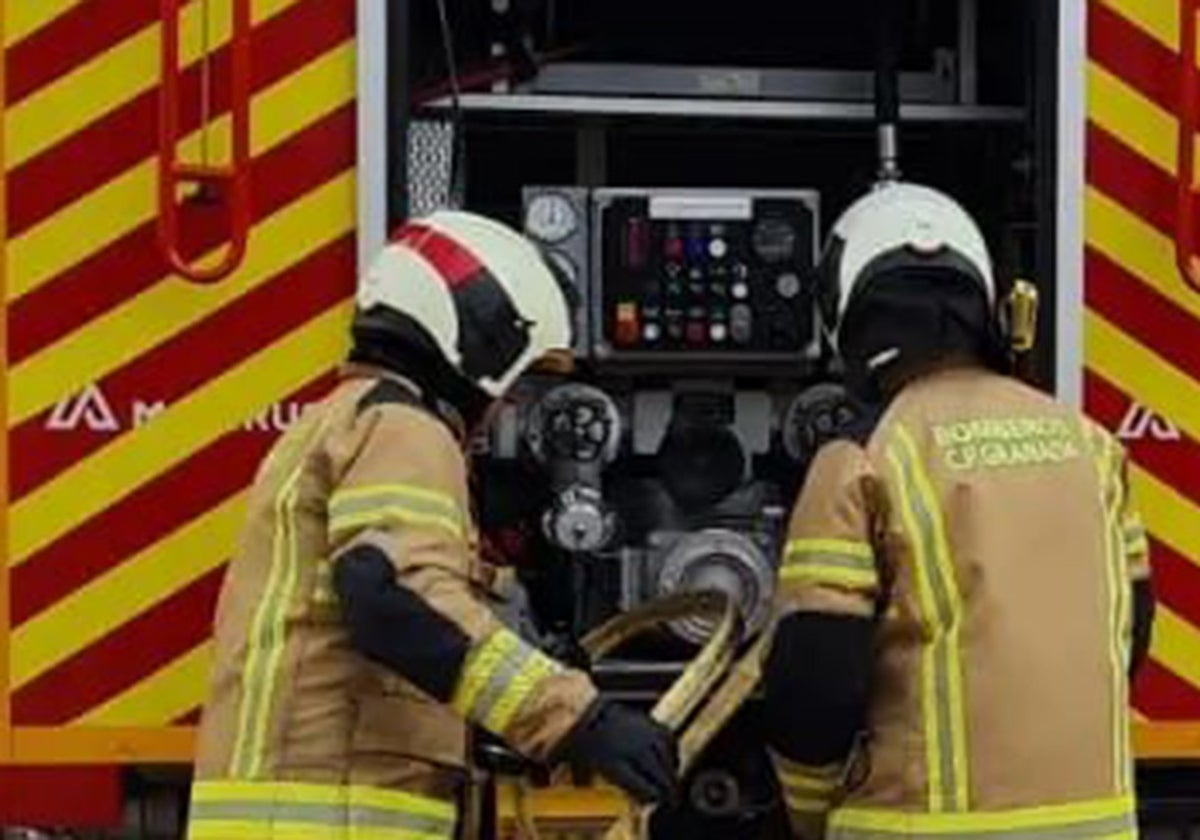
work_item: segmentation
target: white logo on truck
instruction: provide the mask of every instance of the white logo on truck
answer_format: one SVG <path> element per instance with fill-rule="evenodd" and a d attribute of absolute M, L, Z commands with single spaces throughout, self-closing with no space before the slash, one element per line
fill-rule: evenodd
<path fill-rule="evenodd" d="M 1117 432 L 1117 437 L 1124 441 L 1136 441 L 1148 438 L 1158 441 L 1178 441 L 1182 438 L 1178 427 L 1171 421 L 1155 413 L 1145 406 L 1137 403 L 1132 403 L 1126 413 Z"/>
<path fill-rule="evenodd" d="M 119 430 L 119 423 L 108 400 L 98 386 L 94 383 L 89 385 L 76 395 L 69 396 L 58 402 L 51 411 L 45 423 L 46 430 L 54 431 L 72 431 L 83 427 L 94 432 L 111 432 Z"/>

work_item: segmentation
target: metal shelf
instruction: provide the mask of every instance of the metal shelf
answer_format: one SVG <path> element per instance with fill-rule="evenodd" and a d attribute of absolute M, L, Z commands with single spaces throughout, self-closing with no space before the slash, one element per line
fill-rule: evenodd
<path fill-rule="evenodd" d="M 635 117 L 685 119 L 768 120 L 785 121 L 871 121 L 874 117 L 873 106 L 867 103 L 732 99 L 593 96 L 536 94 L 467 93 L 460 98 L 463 111 L 479 114 L 554 117 Z M 908 104 L 902 107 L 901 120 L 917 123 L 1020 123 L 1026 118 L 1025 110 L 1017 107 L 970 105 Z M 451 108 L 451 98 L 445 97 L 423 105 L 424 111 L 443 112 Z"/>

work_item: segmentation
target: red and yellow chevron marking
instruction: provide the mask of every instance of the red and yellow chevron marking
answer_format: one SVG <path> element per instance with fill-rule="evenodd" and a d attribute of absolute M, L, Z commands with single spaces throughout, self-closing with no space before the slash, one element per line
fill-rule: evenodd
<path fill-rule="evenodd" d="M 0 762 L 51 763 L 187 759 L 192 728 L 206 688 L 212 611 L 256 465 L 296 409 L 327 392 L 342 354 L 355 274 L 354 1 L 350 0 L 253 0 L 251 142 L 252 227 L 246 259 L 232 276 L 214 285 L 195 285 L 169 273 L 156 245 L 156 170 L 161 22 L 159 0 L 41 0 L 3 4 L 3 230 L 4 371 L 0 402 L 9 428 L 3 492 L 6 556 L 0 566 Z M 212 80 L 210 145 L 219 160 L 228 144 L 230 3 L 184 0 L 182 14 L 181 149 L 192 160 L 200 146 L 203 32 L 207 28 Z M 226 231 L 220 212 L 188 209 L 182 247 L 190 258 L 221 253 Z"/>
<path fill-rule="evenodd" d="M 1086 163 L 1085 344 L 1085 405 L 1090 414 L 1121 435 L 1131 454 L 1131 483 L 1150 532 L 1159 608 L 1150 661 L 1136 690 L 1139 752 L 1148 757 L 1200 756 L 1200 528 L 1200 402 L 1194 398 L 1200 387 L 1200 297 L 1182 281 L 1174 255 L 1180 3 L 1170 0 L 1089 0 Z"/>

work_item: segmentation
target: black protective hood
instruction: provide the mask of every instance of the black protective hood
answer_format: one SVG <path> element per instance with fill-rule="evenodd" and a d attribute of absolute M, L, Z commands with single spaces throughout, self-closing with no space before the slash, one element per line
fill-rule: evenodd
<path fill-rule="evenodd" d="M 858 398 L 877 402 L 883 395 L 882 382 L 897 371 L 915 371 L 956 358 L 976 359 L 980 364 L 1003 372 L 1006 365 L 1004 346 L 996 320 L 980 282 L 955 268 L 930 265 L 898 268 L 874 274 L 855 294 L 841 322 L 838 337 L 839 349 L 846 367 L 847 386 Z"/>
<path fill-rule="evenodd" d="M 376 307 L 368 311 L 356 313 L 352 327 L 353 344 L 349 357 L 350 362 L 377 366 L 412 381 L 434 403 L 445 403 L 457 416 L 467 430 L 473 430 L 481 423 L 494 400 L 492 396 L 462 375 L 445 360 L 432 336 L 412 318 L 385 307 Z"/>

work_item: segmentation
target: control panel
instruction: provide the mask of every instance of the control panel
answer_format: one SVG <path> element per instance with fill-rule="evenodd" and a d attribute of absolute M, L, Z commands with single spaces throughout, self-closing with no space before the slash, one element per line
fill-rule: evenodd
<path fill-rule="evenodd" d="M 703 356 L 742 360 L 811 358 L 819 352 L 814 273 L 817 252 L 818 196 L 810 191 L 651 190 L 603 189 L 592 192 L 593 239 L 591 289 L 593 349 L 599 358 L 661 358 L 672 355 Z"/>

